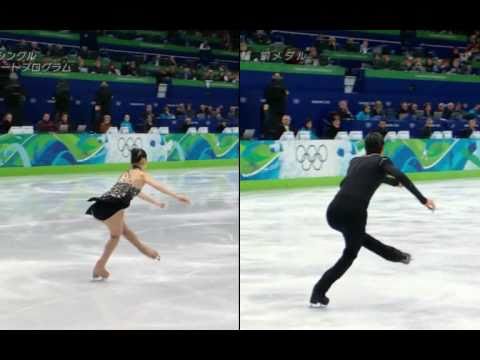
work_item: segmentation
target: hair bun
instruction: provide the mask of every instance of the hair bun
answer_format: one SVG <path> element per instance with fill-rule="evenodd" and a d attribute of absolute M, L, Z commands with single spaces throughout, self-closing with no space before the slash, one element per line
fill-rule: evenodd
<path fill-rule="evenodd" d="M 131 163 L 133 164 L 138 163 L 141 159 L 145 158 L 145 159 L 147 158 L 147 154 L 146 153 L 143 149 L 139 148 L 133 148 L 131 151 Z"/>

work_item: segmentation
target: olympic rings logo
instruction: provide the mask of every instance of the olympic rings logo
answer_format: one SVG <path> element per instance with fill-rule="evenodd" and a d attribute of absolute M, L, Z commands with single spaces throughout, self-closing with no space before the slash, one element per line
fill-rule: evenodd
<path fill-rule="evenodd" d="M 117 148 L 125 158 L 129 158 L 132 149 L 135 148 L 143 148 L 143 143 L 141 138 L 139 137 L 134 138 L 131 136 L 127 136 L 129 137 L 119 137 L 118 141 L 117 142 Z"/>
<path fill-rule="evenodd" d="M 303 171 L 309 171 L 312 169 L 318 171 L 322 170 L 323 164 L 328 160 L 328 151 L 327 147 L 323 144 L 317 146 L 313 144 L 307 146 L 301 144 L 296 146 L 296 161 L 301 164 Z"/>

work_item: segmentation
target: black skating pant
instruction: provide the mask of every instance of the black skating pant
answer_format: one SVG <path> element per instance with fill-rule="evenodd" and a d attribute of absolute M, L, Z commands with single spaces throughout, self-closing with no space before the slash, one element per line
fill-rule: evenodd
<path fill-rule="evenodd" d="M 346 245 L 342 255 L 338 261 L 328 270 L 324 274 L 315 286 L 314 291 L 318 294 L 325 295 L 334 282 L 340 278 L 348 269 L 351 266 L 362 246 L 387 260 L 394 262 L 400 262 L 405 256 L 403 252 L 393 247 L 385 245 L 365 232 L 365 228 L 367 219 L 367 207 L 348 197 L 337 196 L 328 207 L 327 214 L 327 221 L 332 228 L 342 233 L 344 237 Z"/>

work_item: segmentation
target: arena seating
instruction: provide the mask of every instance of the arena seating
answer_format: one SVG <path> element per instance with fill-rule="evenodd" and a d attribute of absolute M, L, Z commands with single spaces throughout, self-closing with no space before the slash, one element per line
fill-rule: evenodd
<path fill-rule="evenodd" d="M 110 47 L 102 47 L 102 40 L 107 34 L 99 37 L 100 49 L 96 51 L 90 50 L 84 55 L 85 65 L 91 70 L 98 56 L 105 70 L 108 64 L 113 64 L 120 69 L 126 62 L 133 61 L 137 63 L 138 74 L 126 76 L 102 73 L 71 71 L 63 72 L 23 70 L 16 67 L 20 82 L 26 92 L 26 100 L 23 111 L 23 125 L 35 125 L 45 112 L 53 114 L 55 105 L 54 95 L 56 86 L 59 80 L 68 80 L 71 98 L 69 114 L 75 128 L 79 124 L 86 125 L 86 131 L 92 131 L 94 96 L 102 81 L 107 81 L 113 95 L 111 107 L 112 123 L 118 126 L 126 112 L 130 114 L 133 127 L 138 131 L 142 131 L 141 116 L 147 104 L 151 104 L 157 117 L 154 121 L 156 126 L 169 127 L 170 132 L 178 131 L 183 121 L 182 116 L 170 121 L 163 120 L 159 116 L 164 107 L 168 106 L 174 111 L 178 103 L 191 104 L 193 109 L 197 110 L 201 104 L 217 107 L 222 105 L 225 110 L 223 116 L 227 121 L 228 126 L 238 126 L 238 117 L 229 117 L 226 113 L 231 106 L 238 106 L 238 51 L 236 57 L 226 54 L 229 50 L 221 49 L 213 50 L 214 56 L 206 63 L 199 61 L 197 47 L 191 55 L 192 47 L 167 44 L 163 44 L 149 53 L 149 46 L 139 36 L 144 36 L 143 30 L 135 34 L 135 44 L 120 48 Z M 38 57 L 33 61 L 40 63 L 44 61 L 53 63 L 65 61 L 71 66 L 75 64 L 80 51 L 79 34 L 68 31 L 9 30 L 0 32 L 1 57 L 5 61 L 6 53 L 15 51 L 20 44 L 31 48 L 30 41 L 37 41 Z M 193 126 L 207 127 L 210 132 L 215 131 L 219 123 L 217 118 L 192 118 Z M 160 79 L 155 74 L 160 70 L 171 67 L 169 63 L 171 56 L 175 58 L 176 72 L 170 76 Z M 237 82 L 215 80 L 221 68 L 225 72 L 237 73 Z M 182 75 L 183 67 L 191 67 L 198 70 L 198 79 L 185 79 Z M 60 54 L 46 56 L 46 51 L 60 45 Z M 204 79 L 203 74 L 212 69 L 213 81 Z M 4 99 L 0 98 L 0 115 L 6 112 Z M 200 39 L 189 38 L 195 47 Z M 152 31 L 152 35 L 159 35 Z"/>
<path fill-rule="evenodd" d="M 372 54 L 362 54 L 352 51 L 323 51 L 328 59 L 327 64 L 315 66 L 302 64 L 307 52 L 305 48 L 312 45 L 320 32 L 297 30 L 293 31 L 273 30 L 258 41 L 252 32 L 243 32 L 242 39 L 252 51 L 258 53 L 249 61 L 241 61 L 240 68 L 242 72 L 240 92 L 241 130 L 254 129 L 258 137 L 260 133 L 260 120 L 261 106 L 264 101 L 264 90 L 270 81 L 273 72 L 278 72 L 283 75 L 285 87 L 289 90 L 287 105 L 287 113 L 291 116 L 293 129 L 300 129 L 307 117 L 313 118 L 314 127 L 320 135 L 331 113 L 337 109 L 337 103 L 341 100 L 347 100 L 352 114 L 357 114 L 365 104 L 372 104 L 377 100 L 382 101 L 390 114 L 387 118 L 387 128 L 410 132 L 410 137 L 418 137 L 426 118 L 412 116 L 401 121 L 396 114 L 401 102 L 416 103 L 421 110 L 424 103 L 430 102 L 435 109 L 438 103 L 459 102 L 466 105 L 468 110 L 472 109 L 480 100 L 477 95 L 480 91 L 480 76 L 475 74 L 469 75 L 450 73 L 438 73 L 384 69 L 374 69 L 367 65 L 372 61 Z M 344 48 L 346 39 L 353 38 L 358 43 L 365 39 L 393 53 L 392 57 L 405 57 L 400 53 L 405 50 L 400 38 L 400 31 L 391 30 L 365 31 L 361 30 L 343 31 L 326 31 L 320 33 L 325 36 L 337 36 L 337 42 Z M 437 56 L 451 56 L 453 48 L 465 49 L 468 44 L 468 37 L 464 35 L 441 34 L 425 31 L 417 33 L 417 43 L 422 49 L 409 47 L 409 52 L 422 51 L 425 55 L 432 51 Z M 434 126 L 440 131 L 451 131 L 454 137 L 466 126 L 466 119 L 444 121 L 434 120 Z M 344 131 L 358 130 L 364 133 L 377 127 L 378 118 L 368 122 L 354 120 L 341 122 Z M 292 58 L 287 58 L 283 50 L 294 47 L 300 52 L 291 57 L 297 57 L 298 63 L 286 64 Z M 277 54 L 268 53 L 268 49 L 277 49 Z M 477 66 L 472 57 L 472 68 Z M 354 86 L 347 86 L 348 81 Z M 261 54 L 266 49 L 267 54 Z"/>

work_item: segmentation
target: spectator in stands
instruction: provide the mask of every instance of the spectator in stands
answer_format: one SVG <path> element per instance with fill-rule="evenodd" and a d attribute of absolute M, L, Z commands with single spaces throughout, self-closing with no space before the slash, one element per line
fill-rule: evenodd
<path fill-rule="evenodd" d="M 305 122 L 303 126 L 300 130 L 301 131 L 308 131 L 310 134 L 310 138 L 313 139 L 318 139 L 316 131 L 313 126 L 313 120 L 309 117 L 308 117 Z"/>
<path fill-rule="evenodd" d="M 329 50 L 336 51 L 338 48 L 336 40 L 336 38 L 332 36 L 331 35 L 328 39 L 328 45 L 327 45 Z"/>
<path fill-rule="evenodd" d="M 113 97 L 107 82 L 103 81 L 101 84 L 99 89 L 96 94 L 95 99 L 96 104 L 100 106 L 100 110 L 102 117 L 105 113 L 106 114 L 111 112 L 111 103 L 112 97 Z"/>
<path fill-rule="evenodd" d="M 57 126 L 57 131 L 60 132 L 70 132 L 71 128 L 71 126 L 68 113 L 62 113 L 60 117 L 60 119 Z"/>
<path fill-rule="evenodd" d="M 333 113 L 332 119 L 329 125 L 327 125 L 324 131 L 324 137 L 328 139 L 334 139 L 339 131 L 341 130 L 341 117 L 339 114 L 335 113 L 334 115 Z"/>
<path fill-rule="evenodd" d="M 439 69 L 440 71 L 438 72 L 444 73 L 449 72 L 451 66 L 450 65 L 450 60 L 448 59 L 443 59 L 442 61 L 441 59 L 441 64 Z"/>
<path fill-rule="evenodd" d="M 6 112 L 11 113 L 15 122 L 14 126 L 23 126 L 23 109 L 26 98 L 26 93 L 24 89 L 18 80 L 18 75 L 12 71 L 9 76 L 9 81 L 4 89 L 4 101 Z"/>
<path fill-rule="evenodd" d="M 153 111 L 153 107 L 151 104 L 147 104 L 145 108 L 145 110 L 141 115 L 142 122 L 145 124 L 147 120 L 147 117 L 151 116 L 152 118 L 152 122 L 156 117 L 156 116 Z"/>
<path fill-rule="evenodd" d="M 112 126 L 111 121 L 111 116 L 108 114 L 104 114 L 99 128 L 99 132 L 102 133 L 106 133 L 110 128 Z"/>
<path fill-rule="evenodd" d="M 441 118 L 443 118 L 443 114 L 446 108 L 444 103 L 439 103 L 437 106 L 436 114 L 437 113 L 439 113 Z"/>
<path fill-rule="evenodd" d="M 317 66 L 319 65 L 319 61 L 317 49 L 316 48 L 312 46 L 312 47 L 307 48 L 307 54 L 304 59 L 304 65 L 308 65 Z"/>
<path fill-rule="evenodd" d="M 337 114 L 340 115 L 341 120 L 352 120 L 354 117 L 350 110 L 349 111 L 348 101 L 346 100 L 342 100 L 338 102 L 338 105 Z"/>
<path fill-rule="evenodd" d="M 460 50 L 456 47 L 452 49 L 452 53 L 450 59 L 452 62 L 456 59 L 460 59 Z"/>
<path fill-rule="evenodd" d="M 101 59 L 99 58 L 98 57 L 95 61 L 94 66 L 90 69 L 89 73 L 101 74 L 105 73 L 104 69 L 102 65 Z"/>
<path fill-rule="evenodd" d="M 70 90 L 69 83 L 64 79 L 58 81 L 55 92 L 55 117 L 58 122 L 58 118 L 61 113 L 68 113 L 69 109 L 70 99 Z"/>
<path fill-rule="evenodd" d="M 381 67 L 385 69 L 389 69 L 392 68 L 392 64 L 391 60 L 390 55 L 386 54 L 383 54 L 381 63 Z"/>
<path fill-rule="evenodd" d="M 216 110 L 217 114 L 221 117 L 223 118 L 224 110 L 224 109 L 223 105 L 221 105 L 217 107 Z"/>
<path fill-rule="evenodd" d="M 476 120 L 476 118 L 470 118 L 468 121 L 468 127 L 462 131 L 461 130 L 460 137 L 463 138 L 469 138 L 476 129 L 477 125 Z"/>
<path fill-rule="evenodd" d="M 203 104 L 201 104 L 197 113 L 196 116 L 199 119 L 205 119 L 207 116 L 208 115 L 207 106 Z"/>
<path fill-rule="evenodd" d="M 233 106 L 230 106 L 227 114 L 227 118 L 231 120 L 234 119 L 238 118 L 237 111 L 237 107 Z"/>
<path fill-rule="evenodd" d="M 189 117 L 193 117 L 195 114 L 193 110 L 192 105 L 191 103 L 190 103 L 186 105 L 185 111 L 185 115 Z"/>
<path fill-rule="evenodd" d="M 182 117 L 186 115 L 186 111 L 185 104 L 183 103 L 181 103 L 176 107 L 175 114 L 178 117 Z"/>
<path fill-rule="evenodd" d="M 461 102 L 457 102 L 455 105 L 455 107 L 452 114 L 452 118 L 455 119 L 463 118 L 466 114 L 464 110 L 463 105 Z"/>
<path fill-rule="evenodd" d="M 362 111 L 358 112 L 356 116 L 356 120 L 365 121 L 371 120 L 370 119 L 371 116 L 370 111 L 370 107 L 367 103 L 363 108 Z"/>
<path fill-rule="evenodd" d="M 204 74 L 203 76 L 203 80 L 208 80 L 212 81 L 216 80 L 214 78 L 214 73 L 212 69 L 208 69 Z"/>
<path fill-rule="evenodd" d="M 199 49 L 199 53 L 200 62 L 204 64 L 206 64 L 211 60 L 212 56 L 212 51 L 210 45 L 207 40 L 205 40 L 200 44 Z"/>
<path fill-rule="evenodd" d="M 433 72 L 434 68 L 434 63 L 433 58 L 429 57 L 426 60 L 425 67 L 425 71 L 428 72 Z"/>
<path fill-rule="evenodd" d="M 452 114 L 455 108 L 455 104 L 453 102 L 449 102 L 447 105 L 446 109 L 445 107 L 442 116 L 442 118 L 449 120 L 452 116 Z"/>
<path fill-rule="evenodd" d="M 120 70 L 116 68 L 116 66 L 111 62 L 108 67 L 108 71 L 107 73 L 111 75 L 115 75 L 120 76 L 121 74 Z"/>
<path fill-rule="evenodd" d="M 430 138 L 433 132 L 433 119 L 430 117 L 428 117 L 425 123 L 425 125 L 420 135 L 420 138 L 422 138 L 426 139 Z"/>
<path fill-rule="evenodd" d="M 291 125 L 291 116 L 284 114 L 281 119 L 281 123 L 278 129 L 277 138 L 280 138 L 284 132 L 288 132 L 289 131 L 295 133 L 295 132 L 292 126 Z"/>
<path fill-rule="evenodd" d="M 176 116 L 170 112 L 170 110 L 168 106 L 165 106 L 163 112 L 159 115 L 160 119 L 163 119 L 172 120 L 176 119 Z"/>
<path fill-rule="evenodd" d="M 349 51 L 354 52 L 358 51 L 358 46 L 352 38 L 348 38 L 345 45 L 345 51 Z"/>
<path fill-rule="evenodd" d="M 416 114 L 418 110 L 418 105 L 415 103 L 411 103 L 409 107 L 409 114 L 413 116 L 416 116 Z"/>
<path fill-rule="evenodd" d="M 480 104 L 476 104 L 475 107 L 468 112 L 469 115 L 472 115 L 476 117 L 480 116 Z"/>
<path fill-rule="evenodd" d="M 240 60 L 243 61 L 250 61 L 252 52 L 251 51 L 248 47 L 247 43 L 242 41 L 241 43 L 240 41 Z"/>
<path fill-rule="evenodd" d="M 382 59 L 381 54 L 377 53 L 376 53 L 372 61 L 372 65 L 373 69 L 382 69 Z"/>
<path fill-rule="evenodd" d="M 3 117 L 3 119 L 1 123 L 0 124 L 0 132 L 1 134 L 8 133 L 13 124 L 13 115 L 10 113 L 6 113 Z"/>
<path fill-rule="evenodd" d="M 411 71 L 413 68 L 414 64 L 413 59 L 411 56 L 407 56 L 402 63 L 401 68 L 404 71 Z"/>
<path fill-rule="evenodd" d="M 239 81 L 239 72 L 235 72 L 234 75 L 232 82 L 233 83 L 239 83 L 240 79 Z"/>
<path fill-rule="evenodd" d="M 385 137 L 388 132 L 387 127 L 387 123 L 385 119 L 381 119 L 378 123 L 378 125 L 377 129 L 374 130 L 379 133 L 384 137 Z"/>
<path fill-rule="evenodd" d="M 413 71 L 423 72 L 426 71 L 425 67 L 423 66 L 423 62 L 422 58 L 418 57 L 416 58 L 415 59 L 413 65 L 411 69 Z"/>
<path fill-rule="evenodd" d="M 91 124 L 92 122 L 93 131 L 95 132 L 99 132 L 99 128 L 103 118 L 101 111 L 101 107 L 98 105 L 93 106 L 92 120 Z"/>
<path fill-rule="evenodd" d="M 184 67 L 181 72 L 181 78 L 187 80 L 191 80 L 193 79 L 193 75 L 192 70 L 191 68 L 187 66 L 188 67 Z"/>
<path fill-rule="evenodd" d="M 154 127 L 154 117 L 152 113 L 148 113 L 144 119 L 144 132 L 147 133 L 149 132 L 152 127 Z"/>
<path fill-rule="evenodd" d="M 260 127 L 263 138 L 268 139 L 275 139 L 276 134 L 275 133 L 275 127 L 270 123 L 269 114 L 269 105 L 265 103 L 263 103 L 262 105 L 261 103 L 260 114 Z"/>
<path fill-rule="evenodd" d="M 442 71 L 442 63 L 443 63 L 442 59 L 437 58 L 434 60 L 434 64 L 432 70 L 435 73 L 441 73 Z"/>
<path fill-rule="evenodd" d="M 222 133 L 225 128 L 227 128 L 227 120 L 222 118 L 222 119 L 219 120 L 218 125 L 216 129 L 216 133 Z"/>
<path fill-rule="evenodd" d="M 429 117 L 433 117 L 433 111 L 432 106 L 430 102 L 428 102 L 424 104 L 423 111 L 423 116 L 428 118 Z"/>
<path fill-rule="evenodd" d="M 372 116 L 381 116 L 381 117 L 385 116 L 385 112 L 382 101 L 376 99 L 374 107 L 371 112 Z"/>
<path fill-rule="evenodd" d="M 361 43 L 360 48 L 360 53 L 363 54 L 367 54 L 369 50 L 369 47 L 368 40 L 365 40 Z"/>
<path fill-rule="evenodd" d="M 455 73 L 460 74 L 464 73 L 464 69 L 461 68 L 460 64 L 460 60 L 461 59 L 457 58 L 453 60 L 451 64 L 453 64 L 448 72 L 449 73 Z"/>
<path fill-rule="evenodd" d="M 127 128 L 129 133 L 134 133 L 134 130 L 131 123 L 130 118 L 130 114 L 126 113 L 127 114 L 124 114 L 123 120 L 120 125 L 120 128 Z"/>
<path fill-rule="evenodd" d="M 88 73 L 88 68 L 85 64 L 85 62 L 83 58 L 79 56 L 78 55 L 77 63 L 72 66 L 72 71 L 76 72 L 87 73 Z"/>
<path fill-rule="evenodd" d="M 182 127 L 181 125 L 180 132 L 185 134 L 192 125 L 192 121 L 191 117 L 186 117 L 183 122 Z"/>
<path fill-rule="evenodd" d="M 288 90 L 284 87 L 282 76 L 278 73 L 274 73 L 272 77 L 271 83 L 265 88 L 264 95 L 266 102 L 269 106 L 269 118 L 271 122 L 276 124 L 280 123 L 281 116 L 286 113 L 286 103 L 288 94 Z"/>
<path fill-rule="evenodd" d="M 407 102 L 402 102 L 399 109 L 398 114 L 399 119 L 401 119 L 407 115 L 409 114 L 409 107 Z"/>
<path fill-rule="evenodd" d="M 51 117 L 49 113 L 44 113 L 42 119 L 37 123 L 36 127 L 38 132 L 55 132 L 57 129 L 54 122 L 51 119 Z"/>

